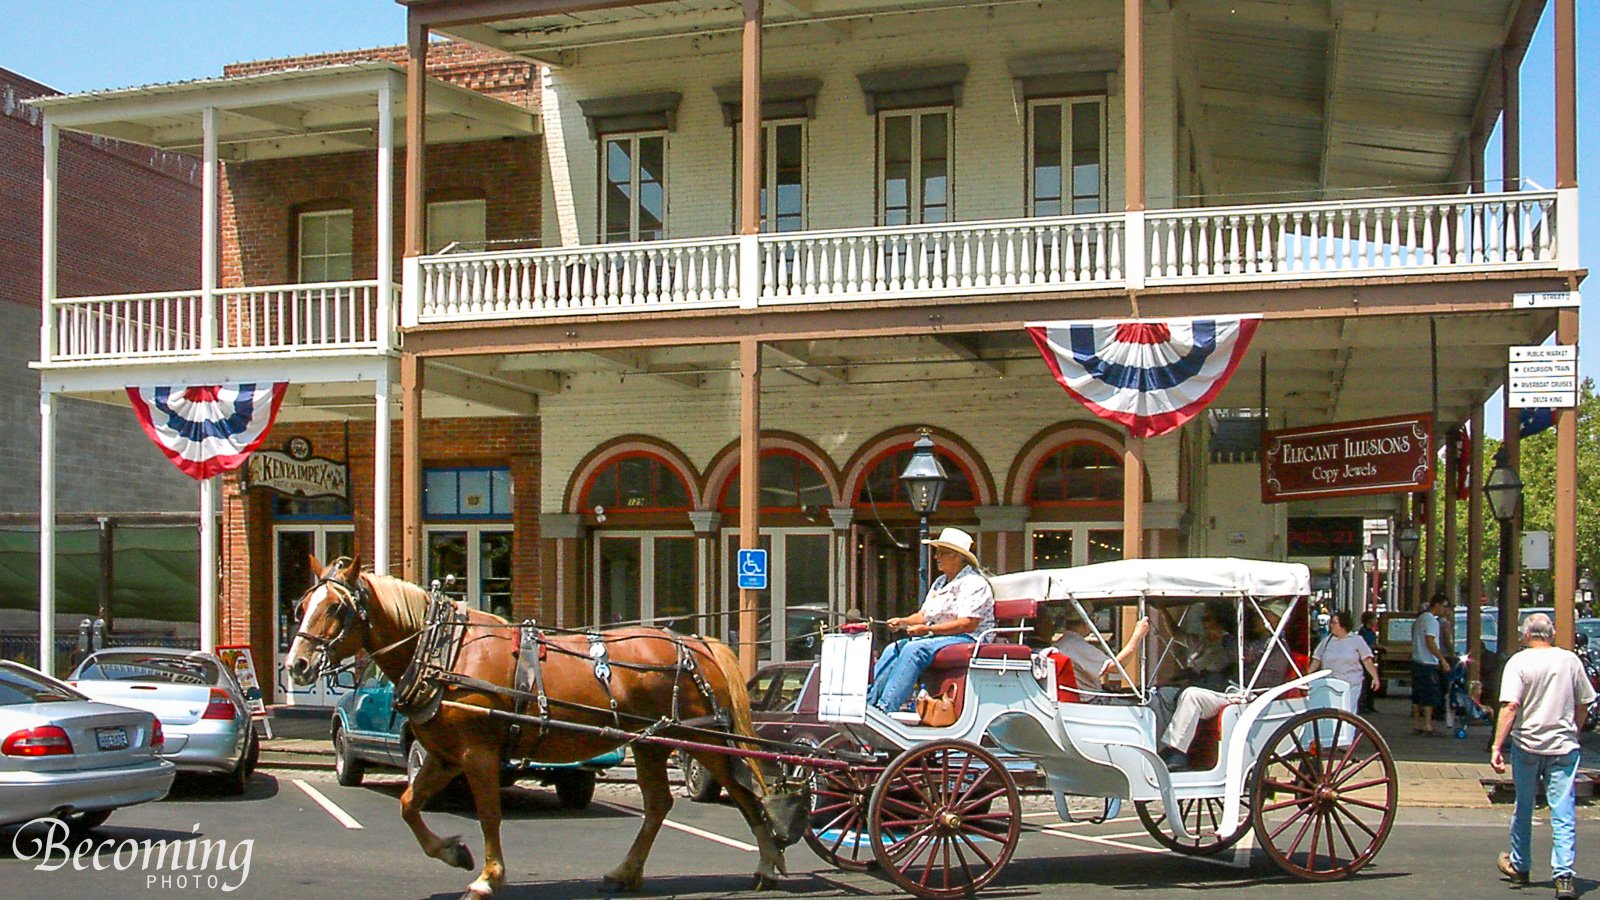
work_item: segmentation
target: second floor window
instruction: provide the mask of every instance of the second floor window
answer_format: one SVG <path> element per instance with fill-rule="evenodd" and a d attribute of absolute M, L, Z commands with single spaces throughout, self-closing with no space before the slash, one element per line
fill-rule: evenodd
<path fill-rule="evenodd" d="M 352 213 L 349 209 L 300 213 L 298 220 L 298 282 L 313 283 L 351 280 L 353 276 L 352 261 Z"/>
<path fill-rule="evenodd" d="M 946 108 L 883 112 L 879 118 L 879 214 L 882 225 L 931 224 L 948 222 L 952 213 L 950 192 L 952 147 L 951 110 Z"/>
<path fill-rule="evenodd" d="M 451 244 L 458 244 L 461 251 L 477 251 L 485 249 L 486 229 L 486 201 L 482 199 L 465 200 L 428 203 L 427 214 L 427 253 L 438 253 Z"/>
<path fill-rule="evenodd" d="M 1029 189 L 1029 211 L 1032 216 L 1051 216 L 1101 213 L 1105 210 L 1105 181 L 1104 100 L 1097 98 L 1037 100 L 1030 102 Z"/>
<path fill-rule="evenodd" d="M 763 122 L 762 173 L 760 193 L 761 211 L 761 231 L 765 233 L 799 231 L 805 228 L 806 154 L 806 137 L 804 120 Z M 740 192 L 741 143 L 736 122 L 734 145 L 734 231 L 737 232 L 741 216 Z"/>
<path fill-rule="evenodd" d="M 600 229 L 605 243 L 657 240 L 665 238 L 665 169 L 666 137 L 664 133 L 611 134 L 602 138 L 603 190 Z"/>

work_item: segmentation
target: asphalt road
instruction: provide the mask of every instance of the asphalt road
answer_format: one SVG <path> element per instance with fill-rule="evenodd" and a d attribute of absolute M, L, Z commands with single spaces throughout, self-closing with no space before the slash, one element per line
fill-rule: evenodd
<path fill-rule="evenodd" d="M 399 777 L 378 775 L 362 788 L 340 788 L 327 773 L 279 771 L 259 772 L 245 798 L 221 798 L 204 782 L 181 780 L 166 801 L 119 811 L 97 831 L 103 871 L 94 871 L 92 858 L 41 872 L 41 858 L 17 858 L 35 852 L 41 829 L 0 828 L 0 893 L 33 898 L 123 897 L 174 894 L 240 897 L 455 897 L 474 876 L 423 856 L 398 816 Z M 1345 883 L 1309 884 L 1288 880 L 1258 851 L 1235 852 L 1219 860 L 1198 860 L 1160 851 L 1131 816 L 1098 825 L 1063 826 L 1038 803 L 1013 861 L 983 896 L 1002 898 L 1054 896 L 1079 889 L 1157 897 L 1198 890 L 1238 895 L 1349 898 L 1445 898 L 1515 896 L 1495 878 L 1494 857 L 1504 846 L 1508 810 L 1404 810 L 1377 863 Z M 599 896 L 601 875 L 619 861 L 637 830 L 637 794 L 627 787 L 602 785 L 594 805 L 583 812 L 560 811 L 551 791 L 520 787 L 507 792 L 508 887 L 501 896 L 545 900 Z M 828 869 L 802 844 L 787 851 L 791 875 L 774 894 L 747 893 L 755 861 L 748 832 L 732 806 L 698 804 L 679 798 L 659 838 L 648 867 L 645 897 L 895 896 L 887 881 Z M 119 857 L 129 864 L 116 870 L 117 850 L 134 842 L 193 839 L 214 841 L 210 866 L 189 867 L 190 883 L 152 881 L 129 849 Z M 457 802 L 428 814 L 440 835 L 463 834 L 476 855 L 483 845 L 469 806 Z M 1580 864 L 1600 858 L 1600 810 L 1580 808 Z M 1535 897 L 1549 890 L 1547 829 L 1536 831 Z M 1585 891 L 1600 890 L 1594 879 L 1580 882 Z M 331 810 L 320 804 L 305 787 L 325 797 Z"/>

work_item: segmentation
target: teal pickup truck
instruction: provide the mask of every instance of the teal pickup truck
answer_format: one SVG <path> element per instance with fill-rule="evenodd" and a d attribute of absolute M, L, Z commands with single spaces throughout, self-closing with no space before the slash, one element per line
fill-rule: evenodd
<path fill-rule="evenodd" d="M 405 715 L 392 709 L 393 685 L 374 664 L 368 664 L 355 686 L 341 697 L 331 721 L 331 736 L 335 753 L 335 774 L 340 785 L 353 786 L 361 784 L 368 766 L 376 765 L 403 768 L 410 781 L 426 759 L 426 750 L 411 737 Z M 562 808 L 582 809 L 590 805 L 598 774 L 623 762 L 623 752 L 621 748 L 575 764 L 539 764 L 524 760 L 507 760 L 501 783 L 508 787 L 520 780 L 530 779 L 555 789 Z"/>

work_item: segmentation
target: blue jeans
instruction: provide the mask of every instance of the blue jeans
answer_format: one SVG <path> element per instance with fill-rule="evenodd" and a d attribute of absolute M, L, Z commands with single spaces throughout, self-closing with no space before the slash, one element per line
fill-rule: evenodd
<path fill-rule="evenodd" d="M 1511 750 L 1511 765 L 1516 796 L 1515 811 L 1510 830 L 1510 851 L 1512 866 L 1520 872 L 1529 872 L 1532 815 L 1541 776 L 1548 780 L 1546 796 L 1549 807 L 1552 835 L 1551 864 L 1554 876 L 1574 875 L 1576 827 L 1574 790 L 1573 785 L 1580 757 L 1578 749 L 1559 755 L 1545 755 L 1529 753 L 1515 746 Z"/>
<path fill-rule="evenodd" d="M 953 644 L 976 642 L 973 634 L 953 635 L 907 638 L 896 641 L 883 650 L 874 670 L 874 677 L 867 696 L 867 702 L 887 712 L 899 710 L 911 697 L 921 673 L 940 649 Z"/>

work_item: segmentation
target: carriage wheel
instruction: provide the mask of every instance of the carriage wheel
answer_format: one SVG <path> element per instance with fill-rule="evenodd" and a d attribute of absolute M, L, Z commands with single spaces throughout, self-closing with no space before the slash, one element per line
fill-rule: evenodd
<path fill-rule="evenodd" d="M 1252 788 L 1252 821 L 1258 843 L 1280 868 L 1300 879 L 1324 881 L 1342 879 L 1365 867 L 1378 853 L 1392 828 L 1397 806 L 1397 778 L 1393 758 L 1384 740 L 1366 720 L 1342 710 L 1319 709 L 1304 711 L 1279 727 L 1272 735 L 1258 762 Z"/>
<path fill-rule="evenodd" d="M 990 752 L 964 740 L 933 741 L 907 750 L 890 763 L 875 787 L 869 805 L 869 831 L 873 851 L 887 876 L 904 891 L 921 898 L 951 898 L 972 895 L 993 879 L 1008 862 L 1019 841 L 1021 826 L 1020 796 L 1010 773 Z"/>
<path fill-rule="evenodd" d="M 1233 834 L 1224 840 L 1218 837 L 1224 826 L 1223 814 L 1224 802 L 1220 798 L 1204 797 L 1177 800 L 1178 814 L 1192 838 L 1180 839 L 1169 823 L 1166 808 L 1156 801 L 1140 801 L 1136 803 L 1136 810 L 1142 823 L 1152 837 L 1165 847 L 1179 853 L 1198 856 L 1214 855 L 1233 847 L 1248 829 L 1245 825 L 1243 815 L 1235 825 Z"/>
<path fill-rule="evenodd" d="M 883 765 L 853 765 L 847 769 L 817 769 L 810 785 L 810 820 L 803 839 L 821 859 L 840 869 L 859 872 L 871 870 L 878 865 L 867 836 L 867 803 L 873 787 L 883 770 Z M 863 749 L 841 732 L 828 737 L 820 746 L 823 751 L 831 749 Z"/>

